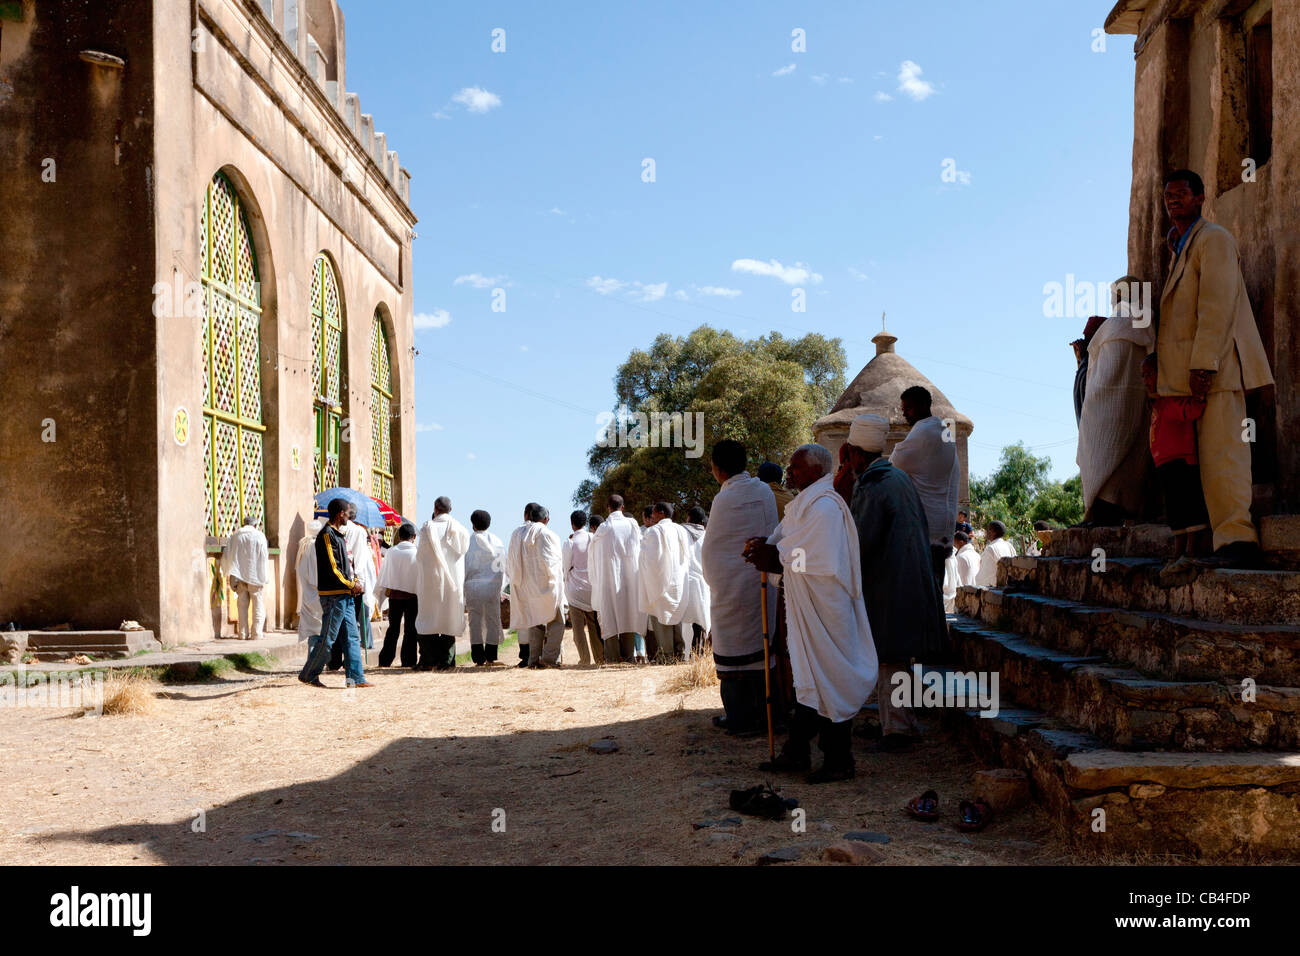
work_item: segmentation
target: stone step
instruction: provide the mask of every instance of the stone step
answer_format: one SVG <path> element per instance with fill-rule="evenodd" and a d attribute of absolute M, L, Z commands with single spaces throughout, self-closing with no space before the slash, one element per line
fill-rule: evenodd
<path fill-rule="evenodd" d="M 1118 557 L 1150 557 L 1164 560 L 1173 557 L 1173 535 L 1168 525 L 1141 524 L 1122 527 L 1071 528 L 1053 531 L 1044 550 L 1044 555 L 1058 557 L 1093 557 L 1095 548 L 1101 547 L 1106 554 Z"/>
<path fill-rule="evenodd" d="M 1115 663 L 1134 667 L 1150 676 L 1182 680 L 1242 680 L 1249 677 L 1258 683 L 1300 686 L 1300 625 L 1271 625 L 1213 622 L 1146 611 L 1126 611 L 1031 593 L 967 587 L 958 591 L 957 610 L 996 628 L 1019 633 L 1047 647 L 1073 654 L 1103 656 Z"/>
<path fill-rule="evenodd" d="M 1105 658 L 1062 651 L 1041 646 L 1018 634 L 991 628 L 978 620 L 958 614 L 950 623 L 950 641 L 965 671 L 997 673 L 1000 702 L 1046 711 L 1097 736 L 1108 746 L 1123 749 L 1168 749 L 1194 751 L 1259 749 L 1270 750 L 1300 750 L 1300 688 L 1259 684 L 1252 688 L 1254 701 L 1243 701 L 1243 684 L 1220 681 L 1171 681 L 1151 679 L 1135 670 L 1109 664 Z"/>
<path fill-rule="evenodd" d="M 1300 853 L 1300 754 L 1271 752 L 1219 753 L 1133 752 L 1108 749 L 1097 737 L 1070 728 L 1057 719 L 1033 710 L 1004 711 L 995 718 L 984 718 L 972 710 L 945 711 L 945 723 L 977 754 L 994 764 L 1026 771 L 1034 798 L 1056 821 L 1067 838 L 1081 849 L 1107 853 L 1171 853 L 1214 862 L 1248 862 L 1259 859 L 1297 861 Z"/>
<path fill-rule="evenodd" d="M 157 652 L 163 649 L 151 630 L 133 631 L 25 631 L 25 651 L 40 661 L 55 661 L 67 659 L 82 654 L 99 658 L 127 658 L 142 652 Z"/>
<path fill-rule="evenodd" d="M 1245 570 L 1214 568 L 1194 568 L 1183 582 L 1167 584 L 1160 582 L 1161 560 L 1148 558 L 1107 558 L 1103 564 L 1094 558 L 1045 557 L 1004 559 L 999 565 L 999 586 L 1032 590 L 1045 595 L 1088 604 L 1239 624 L 1300 624 L 1300 572 L 1284 570 Z"/>

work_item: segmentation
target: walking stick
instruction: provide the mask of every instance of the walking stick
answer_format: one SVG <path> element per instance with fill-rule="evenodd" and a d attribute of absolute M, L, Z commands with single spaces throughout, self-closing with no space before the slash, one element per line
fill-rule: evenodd
<path fill-rule="evenodd" d="M 764 669 L 767 733 L 769 749 L 769 761 L 775 761 L 775 755 L 772 710 L 772 697 L 771 676 L 769 656 L 768 599 L 767 572 L 761 572 L 761 601 L 763 636 Z"/>

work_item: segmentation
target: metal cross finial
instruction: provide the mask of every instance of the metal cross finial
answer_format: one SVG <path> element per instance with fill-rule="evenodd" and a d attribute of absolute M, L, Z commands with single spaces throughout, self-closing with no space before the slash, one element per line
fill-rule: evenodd
<path fill-rule="evenodd" d="M 882 310 L 882 332 L 886 330 L 886 313 Z"/>

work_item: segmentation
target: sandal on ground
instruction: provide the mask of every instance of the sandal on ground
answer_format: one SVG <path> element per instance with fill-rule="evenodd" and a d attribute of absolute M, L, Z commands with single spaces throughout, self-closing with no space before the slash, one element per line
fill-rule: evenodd
<path fill-rule="evenodd" d="M 937 820 L 939 815 L 939 798 L 936 790 L 930 789 L 918 796 L 913 798 L 905 805 L 904 810 L 915 819 L 925 822 L 933 822 Z"/>
<path fill-rule="evenodd" d="M 959 818 L 955 825 L 960 830 L 967 832 L 978 832 L 983 830 L 992 819 L 993 811 L 984 801 L 977 799 L 973 801 L 961 801 L 959 808 Z"/>

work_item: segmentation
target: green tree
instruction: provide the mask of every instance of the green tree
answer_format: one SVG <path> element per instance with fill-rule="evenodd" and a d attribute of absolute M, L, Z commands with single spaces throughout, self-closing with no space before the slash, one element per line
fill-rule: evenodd
<path fill-rule="evenodd" d="M 811 425 L 827 411 L 845 386 L 845 354 L 840 340 L 813 334 L 789 340 L 776 333 L 749 341 L 705 325 L 682 338 L 660 333 L 647 350 L 635 349 L 617 371 L 614 382 L 615 404 L 605 442 L 594 444 L 587 455 L 591 477 L 582 481 L 572 499 L 577 506 L 600 509 L 609 493 L 621 493 L 633 513 L 656 500 L 666 500 L 678 506 L 708 505 L 718 488 L 709 467 L 709 451 L 717 441 L 728 438 L 741 441 L 749 451 L 751 470 L 765 459 L 785 462 L 797 446 L 811 439 Z M 700 455 L 689 458 L 684 447 L 663 447 L 663 440 L 638 447 L 637 414 L 650 416 L 657 413 L 699 416 L 704 433 L 692 435 Z M 629 441 L 618 439 L 620 423 Z"/>
<path fill-rule="evenodd" d="M 1066 526 L 1082 520 L 1083 506 L 1080 477 L 1076 476 L 1063 483 L 1049 480 L 1050 458 L 1034 456 L 1021 442 L 1003 449 L 998 469 L 988 477 L 971 479 L 970 488 L 972 522 L 977 528 L 994 519 L 1002 521 L 1008 530 L 1008 534 L 1021 551 L 1033 534 L 1034 521 L 1043 520 Z"/>

